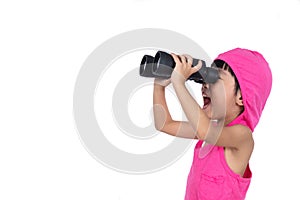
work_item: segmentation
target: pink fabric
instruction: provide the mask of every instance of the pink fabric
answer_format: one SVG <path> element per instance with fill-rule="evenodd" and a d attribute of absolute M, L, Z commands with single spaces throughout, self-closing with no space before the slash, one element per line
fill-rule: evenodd
<path fill-rule="evenodd" d="M 188 178 L 186 190 L 185 200 L 241 200 L 245 198 L 251 180 L 252 174 L 248 166 L 245 172 L 243 177 L 233 172 L 229 167 L 226 162 L 223 147 L 214 146 L 207 156 L 203 158 L 199 158 L 199 152 L 203 141 L 198 141 L 194 151 L 194 157 L 193 162 Z"/>
<path fill-rule="evenodd" d="M 199 141 L 195 147 L 193 163 L 188 177 L 185 200 L 241 200 L 245 198 L 251 180 L 252 174 L 248 164 L 243 177 L 233 172 L 226 163 L 224 151 L 224 147 L 212 146 L 211 150 L 207 156 L 203 158 L 198 155 L 203 141 Z M 225 61 L 233 70 L 239 82 L 241 89 L 244 106 L 244 112 L 231 122 L 228 126 L 239 124 L 249 127 L 253 132 L 259 120 L 264 107 L 271 90 L 272 82 L 272 78 L 271 71 L 268 64 L 262 55 L 258 52 L 239 48 L 237 48 L 221 54 L 216 58 Z"/>

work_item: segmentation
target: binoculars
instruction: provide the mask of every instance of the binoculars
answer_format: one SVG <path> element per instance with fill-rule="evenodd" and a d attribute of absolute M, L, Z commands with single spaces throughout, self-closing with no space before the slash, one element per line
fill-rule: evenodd
<path fill-rule="evenodd" d="M 155 55 L 154 57 L 149 55 L 144 55 L 141 61 L 140 66 L 140 71 L 139 69 L 140 76 L 147 77 L 152 77 L 166 79 L 170 78 L 174 68 L 176 64 L 173 58 L 170 54 L 167 53 L 162 51 L 158 51 Z M 188 80 L 192 80 L 196 82 L 201 84 L 206 83 L 214 83 L 219 79 L 219 75 L 217 70 L 213 68 L 209 67 L 206 67 L 206 65 L 205 61 L 201 60 L 200 61 L 202 62 L 202 66 L 199 71 L 196 72 L 191 75 L 188 79 Z M 199 59 L 193 59 L 192 67 L 197 65 L 199 61 Z"/>

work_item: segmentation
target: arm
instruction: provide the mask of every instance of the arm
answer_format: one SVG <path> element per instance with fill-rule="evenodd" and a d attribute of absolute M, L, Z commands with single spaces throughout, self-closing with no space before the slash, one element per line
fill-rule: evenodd
<path fill-rule="evenodd" d="M 216 111 L 212 119 L 218 119 L 217 122 L 212 120 L 206 115 L 198 104 L 191 95 L 185 86 L 185 82 L 188 77 L 192 74 L 197 71 L 201 68 L 201 62 L 198 63 L 198 65 L 192 68 L 191 65 L 191 57 L 184 56 L 180 56 L 180 58 L 172 53 L 172 55 L 176 63 L 176 66 L 172 74 L 171 79 L 174 88 L 177 96 L 180 102 L 184 112 L 189 122 L 194 130 L 197 134 L 198 139 L 207 141 L 206 142 L 220 146 L 228 147 L 239 148 L 252 139 L 252 135 L 250 129 L 244 126 L 238 125 L 233 126 L 229 127 L 224 127 L 224 117 L 217 117 L 222 116 L 222 112 L 225 113 L 225 108 L 216 108 L 217 112 Z M 224 92 L 223 86 L 221 80 L 217 80 L 219 81 L 212 86 L 215 87 L 220 87 L 220 92 Z M 218 101 L 221 99 L 217 99 Z"/>
<path fill-rule="evenodd" d="M 169 84 L 170 80 L 167 81 L 163 80 L 155 79 L 154 83 L 153 100 L 153 109 L 155 126 L 157 130 L 161 131 L 174 136 L 194 139 L 196 135 L 190 124 L 188 122 L 178 121 L 174 121 L 171 116 L 169 111 L 168 108 L 165 97 L 165 87 Z"/>

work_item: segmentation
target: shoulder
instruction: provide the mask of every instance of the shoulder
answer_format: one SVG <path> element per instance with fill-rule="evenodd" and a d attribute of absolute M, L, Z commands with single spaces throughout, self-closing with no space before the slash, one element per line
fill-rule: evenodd
<path fill-rule="evenodd" d="M 252 132 L 247 126 L 241 125 L 235 125 L 230 128 L 231 135 L 232 133 L 233 137 L 235 137 L 238 142 L 236 146 L 238 148 L 244 147 L 246 143 L 250 145 L 254 144 L 253 136 Z"/>
<path fill-rule="evenodd" d="M 253 148 L 254 142 L 252 135 L 252 131 L 247 127 L 242 125 L 232 125 L 234 126 L 229 126 L 223 127 L 223 128 L 220 134 L 216 143 L 216 145 L 226 147 L 237 149 L 249 148 Z"/>

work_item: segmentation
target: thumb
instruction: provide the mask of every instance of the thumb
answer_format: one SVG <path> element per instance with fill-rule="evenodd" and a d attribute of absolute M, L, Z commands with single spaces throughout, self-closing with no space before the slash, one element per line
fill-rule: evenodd
<path fill-rule="evenodd" d="M 199 60 L 197 65 L 192 68 L 193 73 L 194 73 L 200 70 L 202 66 L 202 62 L 203 61 Z"/>

